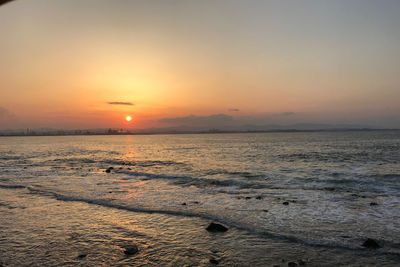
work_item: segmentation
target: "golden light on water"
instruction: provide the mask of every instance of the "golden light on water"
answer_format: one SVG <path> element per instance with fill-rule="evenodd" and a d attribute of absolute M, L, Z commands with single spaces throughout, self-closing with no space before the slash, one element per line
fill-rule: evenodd
<path fill-rule="evenodd" d="M 128 116 L 125 117 L 127 118 L 125 118 L 127 122 L 129 122 L 133 119 L 132 118 L 129 114 Z"/>

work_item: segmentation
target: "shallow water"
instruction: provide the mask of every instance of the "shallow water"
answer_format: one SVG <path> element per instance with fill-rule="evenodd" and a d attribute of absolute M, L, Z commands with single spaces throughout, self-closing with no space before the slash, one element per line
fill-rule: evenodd
<path fill-rule="evenodd" d="M 221 265 L 286 266 L 288 261 L 303 259 L 310 265 L 381 265 L 394 266 L 400 259 L 400 181 L 400 132 L 396 131 L 360 132 L 278 133 L 130 136 L 11 137 L 0 138 L 0 220 L 1 226 L 0 261 L 4 265 L 122 265 L 126 264 L 163 265 L 208 265 L 210 258 L 218 259 Z M 210 234 L 204 229 L 210 221 L 218 221 L 228 226 L 229 232 L 222 234 Z M 379 241 L 383 248 L 372 251 L 364 249 L 361 245 L 368 236 Z M 127 243 L 137 243 L 140 250 L 137 255 L 126 257 L 122 252 Z M 83 259 L 76 258 L 80 252 L 88 255 Z M 104 171 L 113 166 L 109 174 Z"/>

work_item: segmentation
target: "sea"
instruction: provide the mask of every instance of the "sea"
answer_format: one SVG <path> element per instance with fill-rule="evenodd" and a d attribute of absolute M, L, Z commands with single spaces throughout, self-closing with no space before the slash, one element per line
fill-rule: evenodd
<path fill-rule="evenodd" d="M 188 134 L 146 135 L 43 136 L 0 137 L 0 266 L 304 266 L 400 266 L 400 131 L 350 131 Z M 212 222 L 224 225 L 228 230 L 224 232 L 210 232 L 205 229 Z M 373 239 L 381 248 L 369 248 L 362 245 L 368 238 Z M 126 251 L 133 247 L 135 251 L 131 254 Z"/>

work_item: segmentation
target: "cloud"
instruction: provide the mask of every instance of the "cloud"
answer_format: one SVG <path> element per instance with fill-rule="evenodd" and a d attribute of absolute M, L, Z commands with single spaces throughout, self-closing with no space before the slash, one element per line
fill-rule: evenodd
<path fill-rule="evenodd" d="M 133 106 L 134 104 L 130 102 L 121 102 L 117 101 L 115 102 L 107 102 L 108 104 L 113 105 L 126 105 Z"/>
<path fill-rule="evenodd" d="M 236 108 L 232 108 L 227 110 L 230 112 L 239 112 L 240 110 Z"/>
<path fill-rule="evenodd" d="M 225 114 L 213 114 L 215 115 L 205 116 L 198 116 L 192 115 L 184 117 L 168 118 L 160 119 L 159 122 L 162 123 L 172 124 L 179 125 L 191 126 L 202 127 L 200 126 L 214 127 L 232 124 L 234 121 L 233 117 Z"/>

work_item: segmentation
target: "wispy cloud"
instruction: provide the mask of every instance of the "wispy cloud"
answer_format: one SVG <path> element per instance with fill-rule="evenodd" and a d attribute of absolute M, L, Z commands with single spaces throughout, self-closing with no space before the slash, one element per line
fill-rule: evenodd
<path fill-rule="evenodd" d="M 130 102 L 124 102 L 114 101 L 110 101 L 112 102 L 107 102 L 108 104 L 113 105 L 124 105 L 133 106 L 134 104 Z"/>

